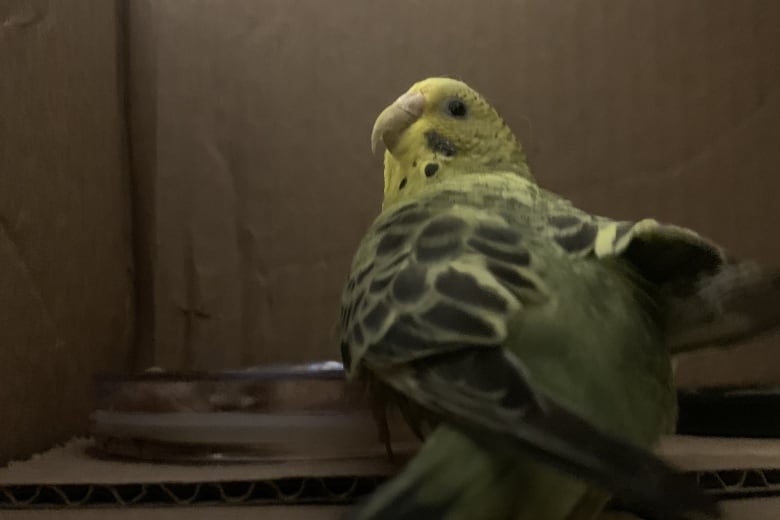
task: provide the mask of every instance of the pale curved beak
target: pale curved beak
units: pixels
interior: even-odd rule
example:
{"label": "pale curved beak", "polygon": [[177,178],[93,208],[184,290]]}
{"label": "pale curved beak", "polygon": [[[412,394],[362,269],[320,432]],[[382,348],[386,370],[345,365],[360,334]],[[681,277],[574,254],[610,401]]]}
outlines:
{"label": "pale curved beak", "polygon": [[375,121],[372,131],[371,138],[372,153],[375,153],[380,141],[382,141],[391,153],[404,131],[422,115],[426,100],[422,92],[412,91],[404,94],[382,111]]}

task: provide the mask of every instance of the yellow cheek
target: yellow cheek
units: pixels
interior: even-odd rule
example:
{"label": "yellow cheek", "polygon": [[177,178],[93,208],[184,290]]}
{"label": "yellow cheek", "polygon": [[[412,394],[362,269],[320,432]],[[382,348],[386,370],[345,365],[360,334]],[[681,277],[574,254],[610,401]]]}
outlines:
{"label": "yellow cheek", "polygon": [[397,202],[405,199],[417,193],[423,188],[426,183],[426,179],[422,173],[416,169],[405,170],[394,164],[386,167],[385,172],[385,181],[383,209]]}
{"label": "yellow cheek", "polygon": [[402,174],[397,163],[395,161],[386,163],[385,167],[384,184],[384,189],[383,208],[393,203],[399,197],[399,186],[402,178]]}
{"label": "yellow cheek", "polygon": [[384,192],[384,195],[382,203],[382,207],[383,209],[393,204],[393,203],[397,197],[397,191],[386,188]]}

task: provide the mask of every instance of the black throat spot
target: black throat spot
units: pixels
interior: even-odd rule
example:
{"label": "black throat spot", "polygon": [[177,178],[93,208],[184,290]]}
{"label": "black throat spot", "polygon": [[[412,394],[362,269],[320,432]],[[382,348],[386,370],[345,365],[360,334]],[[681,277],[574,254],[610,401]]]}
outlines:
{"label": "black throat spot", "polygon": [[425,136],[428,148],[434,152],[449,157],[456,155],[457,149],[453,143],[434,130],[429,130],[424,134]]}

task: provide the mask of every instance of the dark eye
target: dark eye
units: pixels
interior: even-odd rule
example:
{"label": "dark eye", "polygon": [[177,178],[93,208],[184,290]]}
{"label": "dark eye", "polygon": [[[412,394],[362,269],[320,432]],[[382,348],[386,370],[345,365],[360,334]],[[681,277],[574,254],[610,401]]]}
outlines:
{"label": "dark eye", "polygon": [[458,118],[462,118],[466,116],[467,110],[465,103],[458,99],[454,99],[449,101],[447,105],[447,109],[448,113],[454,117]]}

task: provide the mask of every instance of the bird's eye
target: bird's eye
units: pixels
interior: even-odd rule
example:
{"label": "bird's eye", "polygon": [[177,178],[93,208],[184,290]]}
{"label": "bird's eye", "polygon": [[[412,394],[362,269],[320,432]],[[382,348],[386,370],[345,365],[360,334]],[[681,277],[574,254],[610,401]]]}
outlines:
{"label": "bird's eye", "polygon": [[450,115],[457,118],[461,118],[465,117],[467,112],[467,108],[464,102],[458,99],[453,99],[448,102],[447,106],[447,110]]}

